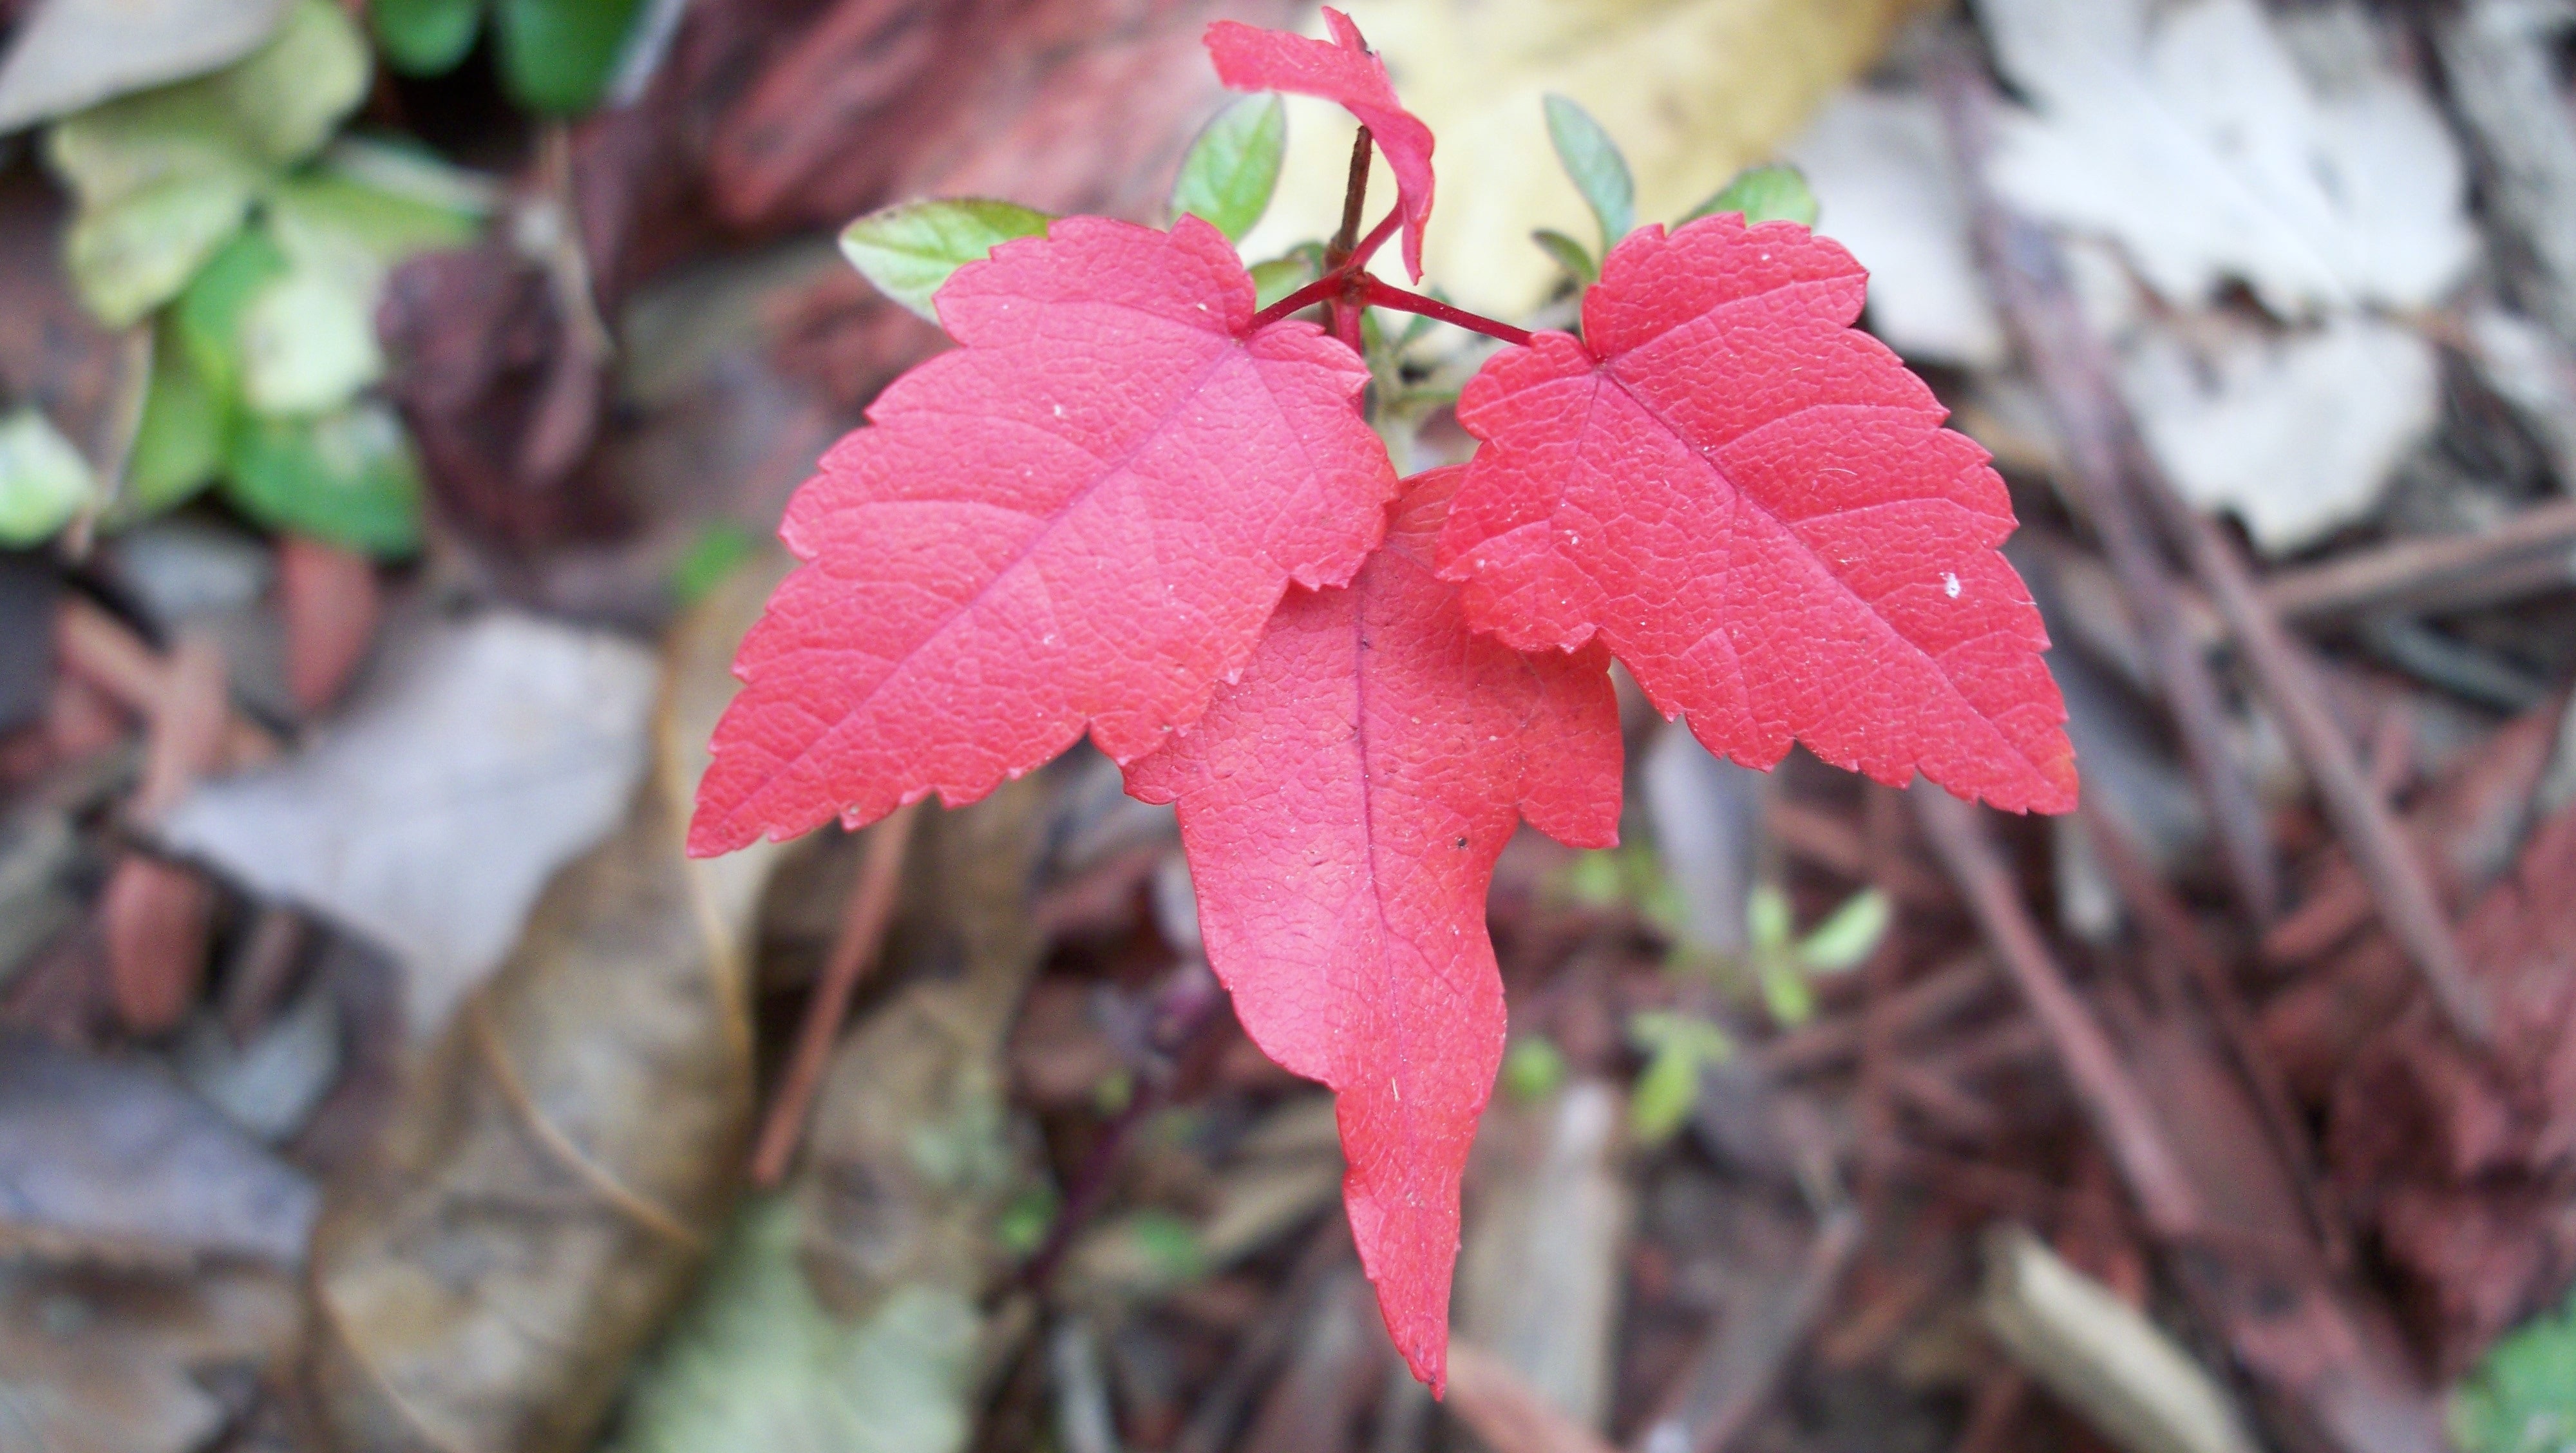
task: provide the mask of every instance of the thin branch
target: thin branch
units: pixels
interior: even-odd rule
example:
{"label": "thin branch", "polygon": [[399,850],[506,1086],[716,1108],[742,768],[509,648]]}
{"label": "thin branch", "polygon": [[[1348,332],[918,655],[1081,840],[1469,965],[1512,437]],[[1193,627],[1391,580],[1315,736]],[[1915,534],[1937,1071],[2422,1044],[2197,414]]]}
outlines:
{"label": "thin branch", "polygon": [[878,956],[891,921],[919,802],[903,805],[879,823],[869,841],[823,973],[813,991],[777,1097],[759,1135],[751,1169],[752,1184],[769,1188],[784,1178],[797,1147],[855,987]]}
{"label": "thin branch", "polygon": [[2203,1221],[2198,1198],[2143,1091],[2127,1072],[2109,1038],[2064,978],[1975,808],[1927,785],[1909,792],[1925,835],[1957,884],[1993,949],[2049,1038],[2079,1102],[2120,1167],[2150,1226],[2162,1237],[2179,1238],[2197,1232]]}
{"label": "thin branch", "polygon": [[1357,131],[1349,167],[1342,215],[1339,227],[1326,252],[1328,272],[1338,271],[1353,254],[1356,245],[1369,176],[1373,139],[1369,128],[1362,126]]}
{"label": "thin branch", "polygon": [[1377,251],[1396,233],[1402,221],[1402,210],[1400,206],[1393,208],[1357,245],[1345,266],[1354,269],[1364,268]]}

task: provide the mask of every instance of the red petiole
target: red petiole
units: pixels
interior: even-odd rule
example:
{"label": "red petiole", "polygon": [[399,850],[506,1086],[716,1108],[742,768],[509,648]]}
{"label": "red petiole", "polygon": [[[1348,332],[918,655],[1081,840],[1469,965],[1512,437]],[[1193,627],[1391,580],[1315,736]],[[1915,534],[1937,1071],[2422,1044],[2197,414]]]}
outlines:
{"label": "red petiole", "polygon": [[[1362,265],[1371,246],[1384,239],[1375,233],[1342,267],[1284,297],[1255,315],[1251,326],[1262,327],[1320,303],[1378,307],[1422,315],[1516,345],[1527,346],[1532,336],[1527,331],[1388,284],[1365,271]],[[1382,226],[1379,234],[1392,230]]]}

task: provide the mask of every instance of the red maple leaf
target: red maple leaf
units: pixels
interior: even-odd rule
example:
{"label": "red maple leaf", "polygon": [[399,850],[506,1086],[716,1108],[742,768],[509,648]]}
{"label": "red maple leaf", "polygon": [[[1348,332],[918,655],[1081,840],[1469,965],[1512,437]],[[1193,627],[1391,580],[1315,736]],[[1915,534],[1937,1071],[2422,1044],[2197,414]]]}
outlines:
{"label": "red maple leaf", "polygon": [[1649,225],[1617,246],[1582,303],[1583,338],[1550,331],[1492,357],[1460,397],[1459,422],[1481,440],[1439,543],[1443,574],[1464,582],[1468,619],[1522,650],[1572,647],[1599,636],[1667,716],[1680,712],[1710,751],[1758,768],[1776,764],[1796,738],[1824,759],[1900,786],[1917,771],[1949,790],[2013,810],[2066,811],[2075,803],[2076,775],[2061,698],[2040,657],[2047,637],[2024,583],[1994,548],[2015,528],[2007,492],[1981,447],[1942,426],[1947,411],[1886,347],[1850,326],[1862,308],[1865,274],[1844,249],[1793,224],[1719,215],[1667,233]]}
{"label": "red maple leaf", "polygon": [[1519,817],[1576,846],[1615,842],[1621,783],[1619,720],[1603,652],[1519,654],[1468,630],[1455,587],[1436,577],[1430,553],[1462,471],[1450,468],[1415,477],[1380,550],[1347,589],[1289,593],[1241,677],[1159,752],[1128,765],[1128,790],[1147,801],[1174,801],[1199,900],[1208,957],[1253,1041],[1284,1067],[1333,1087],[1348,1166],[1344,1190],[1356,1243],[1396,1344],[1420,1379],[1442,1386],[1451,1273],[1459,1242],[1459,1178],[1505,1044],[1504,996],[1483,914],[1494,862]]}
{"label": "red maple leaf", "polygon": [[791,504],[781,534],[805,565],[782,585],[736,657],[745,687],[718,724],[689,839],[700,856],[802,832],[835,815],[856,826],[933,791],[957,805],[1051,759],[1086,728],[1104,753],[1124,763],[1201,713],[1217,683],[1240,669],[1287,584],[1341,585],[1377,544],[1396,482],[1386,451],[1354,406],[1369,377],[1359,358],[1306,322],[1251,327],[1256,290],[1224,236],[1186,216],[1168,233],[1097,218],[1070,218],[958,271],[935,299],[945,328],[961,345],[887,387],[863,427],[837,444]]}
{"label": "red maple leaf", "polygon": [[1287,92],[1326,100],[1343,106],[1366,126],[1396,179],[1404,232],[1404,261],[1412,279],[1422,277],[1422,234],[1433,204],[1432,133],[1426,124],[1406,110],[1396,95],[1383,61],[1368,50],[1356,26],[1340,11],[1326,6],[1322,11],[1335,40],[1328,42],[1229,21],[1212,22],[1204,36],[1221,82],[1231,90]]}

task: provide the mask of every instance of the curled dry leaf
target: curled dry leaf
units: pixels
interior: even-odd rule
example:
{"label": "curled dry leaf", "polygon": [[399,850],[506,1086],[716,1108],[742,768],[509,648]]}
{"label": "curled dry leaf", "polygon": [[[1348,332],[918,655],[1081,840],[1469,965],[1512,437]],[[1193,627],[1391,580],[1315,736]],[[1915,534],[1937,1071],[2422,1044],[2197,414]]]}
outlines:
{"label": "curled dry leaf", "polygon": [[400,1092],[379,1159],[334,1187],[315,1249],[313,1370],[325,1419],[345,1447],[564,1453],[587,1445],[632,1356],[671,1308],[719,1227],[737,1170],[752,1092],[745,956],[752,918],[774,849],[695,864],[682,855],[683,813],[705,761],[701,744],[734,685],[724,667],[732,645],[780,570],[742,570],[674,633],[650,770],[623,825],[546,886],[519,944],[491,982],[473,994]]}

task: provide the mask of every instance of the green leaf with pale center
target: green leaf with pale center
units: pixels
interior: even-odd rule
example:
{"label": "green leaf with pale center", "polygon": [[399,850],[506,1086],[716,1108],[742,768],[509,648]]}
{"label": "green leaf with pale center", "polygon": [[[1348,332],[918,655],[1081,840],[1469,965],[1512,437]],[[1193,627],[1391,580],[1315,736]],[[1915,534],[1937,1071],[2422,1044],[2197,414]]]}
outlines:
{"label": "green leaf with pale center", "polygon": [[1171,216],[1195,215],[1215,226],[1231,240],[1239,242],[1264,215],[1277,185],[1286,144],[1286,108],[1278,94],[1244,97],[1218,114],[1200,133],[1184,159],[1170,201]]}
{"label": "green leaf with pale center", "polygon": [[1631,172],[1622,153],[1606,131],[1580,105],[1561,95],[1549,94],[1543,99],[1549,135],[1563,167],[1593,213],[1600,228],[1604,255],[1632,230],[1635,220],[1635,189]]}
{"label": "green leaf with pale center", "polygon": [[999,243],[1042,234],[1053,217],[1012,203],[986,199],[945,199],[899,204],[866,215],[849,224],[839,238],[843,255],[878,289],[900,305],[931,322],[939,322],[931,299],[958,267],[985,258]]}

